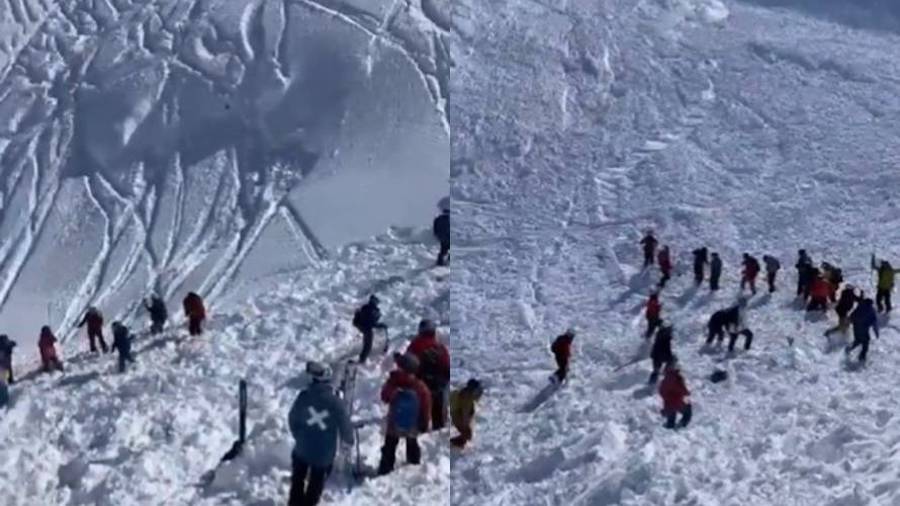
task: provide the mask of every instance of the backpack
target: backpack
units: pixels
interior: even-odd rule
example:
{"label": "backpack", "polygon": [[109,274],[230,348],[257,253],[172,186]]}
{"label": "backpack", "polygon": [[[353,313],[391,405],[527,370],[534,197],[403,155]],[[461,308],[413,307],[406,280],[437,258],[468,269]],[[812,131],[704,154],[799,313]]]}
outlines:
{"label": "backpack", "polygon": [[352,321],[352,325],[356,328],[361,330],[362,320],[362,309],[360,308],[355,311],[354,316]]}
{"label": "backpack", "polygon": [[394,396],[391,403],[391,414],[392,418],[390,421],[396,436],[401,437],[411,437],[417,435],[418,431],[419,413],[419,401],[417,393],[412,388],[404,388],[397,391]]}

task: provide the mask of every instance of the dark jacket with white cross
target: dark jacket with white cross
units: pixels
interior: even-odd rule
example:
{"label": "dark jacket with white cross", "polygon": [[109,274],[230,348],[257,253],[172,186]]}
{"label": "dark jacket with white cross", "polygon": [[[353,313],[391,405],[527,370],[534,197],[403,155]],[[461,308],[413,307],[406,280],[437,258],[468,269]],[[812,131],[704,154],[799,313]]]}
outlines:
{"label": "dark jacket with white cross", "polygon": [[338,436],[347,444],[353,443],[353,429],[346,408],[328,383],[314,383],[298,395],[289,413],[289,426],[296,443],[293,452],[293,457],[315,468],[326,468],[332,465],[336,456]]}

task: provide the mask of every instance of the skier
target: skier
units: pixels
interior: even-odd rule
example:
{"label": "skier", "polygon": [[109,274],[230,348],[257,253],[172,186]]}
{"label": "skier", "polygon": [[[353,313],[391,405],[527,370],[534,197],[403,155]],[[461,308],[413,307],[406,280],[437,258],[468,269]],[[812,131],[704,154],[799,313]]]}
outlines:
{"label": "skier", "polygon": [[872,269],[877,271],[878,276],[876,301],[878,312],[890,312],[892,308],[891,296],[894,286],[896,272],[900,272],[900,270],[894,270],[892,266],[888,261],[884,260],[877,262],[874,253],[871,258],[871,263]]}
{"label": "skier", "polygon": [[711,345],[715,339],[719,343],[724,342],[725,333],[736,334],[744,328],[744,317],[743,312],[747,302],[746,298],[741,297],[736,305],[716,312],[711,317],[708,323],[708,332],[706,345]]}
{"label": "skier", "polygon": [[57,340],[49,326],[42,326],[38,343],[41,358],[42,368],[43,372],[49,372],[55,369],[63,372],[63,366],[61,361],[59,360],[55,346]]}
{"label": "skier", "polygon": [[440,249],[436,264],[438,266],[446,266],[446,258],[449,253],[451,229],[450,226],[450,210],[446,208],[442,210],[442,214],[435,218],[433,225],[433,233],[440,243]]}
{"label": "skier", "polygon": [[870,298],[866,298],[861,301],[853,312],[850,317],[853,327],[854,338],[853,343],[849,346],[845,350],[848,355],[857,347],[862,347],[861,351],[858,357],[859,362],[863,363],[867,360],[867,355],[870,339],[870,328],[874,331],[876,338],[879,338],[879,331],[877,315],[873,302]]}
{"label": "skier", "polygon": [[710,264],[710,291],[717,291],[720,287],[720,280],[723,266],[723,262],[717,253],[711,253],[712,258]]}
{"label": "skier", "polygon": [[798,260],[795,266],[798,274],[797,289],[797,296],[800,297],[805,301],[809,298],[809,291],[811,287],[811,284],[814,279],[813,274],[813,261],[808,255],[805,249],[800,249],[798,252]]}
{"label": "skier", "polygon": [[661,322],[660,316],[662,307],[661,303],[659,301],[658,293],[652,292],[646,305],[645,317],[646,316],[648,326],[645,334],[645,338],[648,339],[652,336]]}
{"label": "skier", "polygon": [[446,346],[438,340],[436,324],[432,320],[422,319],[418,327],[418,334],[409,345],[406,352],[415,356],[419,364],[419,368],[416,375],[430,390],[432,411],[430,416],[432,430],[440,430],[445,427],[447,415],[446,410],[446,396],[451,377],[451,370],[449,352]]}
{"label": "skier", "polygon": [[421,464],[421,452],[417,438],[420,433],[427,431],[431,410],[431,397],[427,386],[415,376],[420,366],[417,359],[413,354],[395,354],[395,361],[398,368],[391,372],[381,391],[381,400],[389,405],[387,419],[384,445],[381,451],[381,457],[378,470],[378,475],[386,475],[393,471],[395,464],[397,447],[401,438],[405,439],[407,462],[414,465]]}
{"label": "skier", "polygon": [[17,344],[15,341],[10,340],[6,334],[2,334],[0,337],[0,367],[6,371],[8,375],[8,384],[12,385],[15,383],[14,379],[12,363],[12,358],[13,350]]}
{"label": "skier", "polygon": [[671,323],[667,322],[661,324],[660,328],[656,335],[650,355],[653,368],[648,383],[655,384],[658,379],[660,370],[662,369],[663,365],[673,362],[675,359],[672,349],[673,330]]}
{"label": "skier", "polygon": [[690,393],[686,386],[685,380],[681,374],[677,361],[671,361],[666,365],[664,377],[659,386],[658,391],[663,401],[662,415],[666,417],[665,429],[675,429],[677,415],[681,413],[681,419],[678,427],[683,428],[687,426],[691,420],[692,416],[692,408],[690,400]]}
{"label": "skier", "polygon": [[755,284],[757,276],[760,270],[760,264],[756,258],[747,253],[744,253],[742,265],[743,267],[743,275],[741,283],[741,291],[743,291],[746,286],[749,285],[752,294],[756,295],[756,288]]}
{"label": "skier", "polygon": [[571,355],[571,346],[576,334],[574,329],[570,328],[563,334],[557,337],[551,346],[551,351],[553,354],[558,367],[551,380],[557,383],[561,383],[566,380],[568,371],[569,363]]}
{"label": "skier", "polygon": [[838,317],[838,324],[834,327],[827,329],[824,334],[827,337],[836,332],[846,333],[850,324],[849,316],[854,307],[863,297],[862,292],[859,297],[855,293],[855,287],[847,283],[842,290],[835,307],[835,311]]}
{"label": "skier", "polygon": [[652,230],[648,230],[644,238],[639,242],[642,245],[644,257],[644,269],[654,264],[654,260],[656,255],[656,249],[658,242],[654,235]]}
{"label": "skier", "polygon": [[659,282],[659,288],[663,289],[671,277],[673,266],[671,260],[670,252],[668,246],[662,246],[658,254],[658,262],[662,276]]}
{"label": "skier", "polygon": [[95,354],[97,350],[95,341],[98,340],[103,353],[108,353],[109,350],[103,336],[102,330],[104,321],[103,315],[97,308],[92,306],[88,310],[82,320],[77,324],[77,328],[81,328],[87,325],[87,330],[90,343],[90,351]]}
{"label": "skier", "polygon": [[810,301],[807,307],[807,311],[814,311],[818,310],[823,311],[827,311],[829,297],[831,290],[831,285],[823,276],[819,274],[817,269],[813,269],[812,273],[814,277],[809,295]]}
{"label": "skier", "polygon": [[120,374],[125,372],[127,363],[134,363],[135,361],[131,353],[131,346],[133,338],[130,334],[129,329],[121,323],[117,321],[112,324],[113,333],[114,339],[112,349],[118,351],[118,366]]}
{"label": "skier", "polygon": [[346,407],[336,394],[331,386],[332,372],[328,366],[311,360],[306,366],[306,372],[312,379],[311,384],[299,393],[290,410],[288,417],[289,427],[295,443],[292,453],[292,471],[289,501],[289,506],[318,505],[326,481],[332,470],[337,451],[338,436],[344,444],[345,452],[349,452],[354,439],[353,429]]}
{"label": "skier", "polygon": [[183,301],[183,307],[185,314],[189,321],[189,334],[192,336],[200,336],[203,332],[202,325],[206,318],[206,311],[202,297],[194,292],[190,292]]}
{"label": "skier", "polygon": [[458,430],[460,434],[450,439],[451,445],[462,450],[473,438],[473,426],[476,406],[483,394],[483,387],[477,379],[470,379],[463,388],[453,391],[450,396],[450,406],[451,420],[454,427]]}
{"label": "skier", "polygon": [[773,293],[777,290],[775,285],[777,274],[780,269],[780,262],[774,257],[770,255],[763,255],[763,262],[765,266],[767,275],[767,281],[769,288],[769,293]]}
{"label": "skier", "polygon": [[151,321],[151,334],[155,335],[161,333],[168,318],[168,312],[164,301],[158,296],[154,294],[146,301],[144,301],[144,306],[150,315]]}
{"label": "skier", "polygon": [[362,332],[363,340],[363,346],[358,361],[361,365],[365,363],[372,350],[374,328],[385,329],[388,327],[380,322],[381,316],[381,312],[378,306],[380,302],[379,298],[375,295],[371,295],[367,303],[356,310],[352,322],[354,327]]}
{"label": "skier", "polygon": [[697,286],[701,285],[704,279],[704,266],[709,263],[708,256],[708,250],[705,246],[697,249],[692,252],[693,256],[693,267],[695,282]]}

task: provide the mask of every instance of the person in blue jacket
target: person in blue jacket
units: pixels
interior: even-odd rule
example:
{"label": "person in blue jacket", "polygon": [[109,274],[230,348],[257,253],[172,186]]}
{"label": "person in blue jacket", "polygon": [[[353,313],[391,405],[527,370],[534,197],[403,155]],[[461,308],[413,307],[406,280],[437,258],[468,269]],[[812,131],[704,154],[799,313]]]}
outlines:
{"label": "person in blue jacket", "polygon": [[312,361],[307,363],[306,370],[313,382],[298,395],[289,413],[289,426],[296,443],[292,453],[292,475],[289,502],[289,506],[313,506],[318,504],[326,481],[331,472],[337,452],[338,436],[348,448],[353,442],[353,431],[349,415],[344,405],[331,387],[332,371],[327,365]]}
{"label": "person in blue jacket", "polygon": [[863,363],[866,361],[870,338],[870,328],[874,330],[877,339],[879,336],[879,331],[877,315],[875,309],[873,300],[870,298],[866,298],[861,301],[853,312],[850,317],[853,328],[854,339],[853,343],[844,350],[849,355],[857,346],[862,348],[858,357],[859,362]]}
{"label": "person in blue jacket", "polygon": [[114,341],[113,339],[112,349],[118,351],[118,365],[120,373],[125,373],[127,362],[134,363],[135,361],[131,353],[131,347],[132,337],[127,327],[117,321],[112,324]]}

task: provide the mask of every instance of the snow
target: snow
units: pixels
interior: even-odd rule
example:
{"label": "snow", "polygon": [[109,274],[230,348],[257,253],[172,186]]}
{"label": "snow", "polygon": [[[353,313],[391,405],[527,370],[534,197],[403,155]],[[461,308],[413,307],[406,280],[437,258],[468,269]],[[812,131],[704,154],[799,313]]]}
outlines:
{"label": "snow", "polygon": [[[608,1],[458,2],[454,4],[451,89],[451,194],[455,214],[451,328],[455,383],[479,376],[489,385],[476,421],[474,447],[453,458],[451,504],[668,505],[899,505],[894,365],[900,357],[893,323],[874,341],[866,369],[845,369],[842,338],[821,336],[836,318],[809,318],[793,305],[794,259],[800,247],[843,268],[848,281],[874,294],[869,254],[896,260],[898,211],[892,191],[898,184],[897,64],[891,51],[898,41],[893,3],[742,0]],[[663,430],[658,395],[645,387],[650,371],[647,361],[616,371],[616,367],[644,354],[642,305],[658,276],[641,273],[638,240],[647,227],[670,246],[680,272],[662,294],[664,316],[674,322],[676,346],[694,402],[694,419],[686,431]],[[722,362],[722,350],[698,354],[709,315],[736,300],[740,254],[775,254],[783,264],[779,293],[753,297],[747,321],[756,334],[752,351]],[[520,411],[546,384],[553,367],[549,341],[573,324],[579,328],[570,382],[530,414]],[[705,244],[725,260],[724,290],[714,295],[690,285],[689,252]],[[707,378],[716,368],[728,371],[729,381],[714,384]]]}
{"label": "snow", "polygon": [[[13,358],[18,383],[10,387],[10,408],[0,413],[0,496],[3,504],[208,505],[282,504],[288,495],[292,441],[287,426],[287,413],[303,382],[304,362],[313,358],[338,365],[358,353],[360,338],[350,324],[354,309],[376,291],[391,330],[391,351],[402,350],[421,317],[436,318],[443,336],[449,332],[448,269],[431,270],[438,247],[429,230],[440,203],[449,200],[449,166],[447,5],[387,0],[210,0],[94,1],[0,0],[0,329],[20,343]],[[349,489],[343,467],[336,469],[325,492],[326,504],[441,504],[450,493],[450,460],[446,431],[422,438],[423,463]],[[138,336],[134,346],[137,363],[120,375],[113,358],[89,356],[83,331],[72,328],[89,305],[99,305],[109,321],[124,320]],[[376,467],[383,438],[379,390],[393,364],[379,356],[358,378],[360,452],[364,465]],[[248,442],[241,457],[221,467],[207,487],[197,485],[231,446],[237,431],[237,382],[243,377],[249,382]],[[212,318],[202,339],[186,339],[180,304],[188,290],[205,297]],[[66,373],[38,375],[37,333],[45,322],[54,327]],[[140,301],[153,290],[165,297],[175,326],[151,338]]]}

